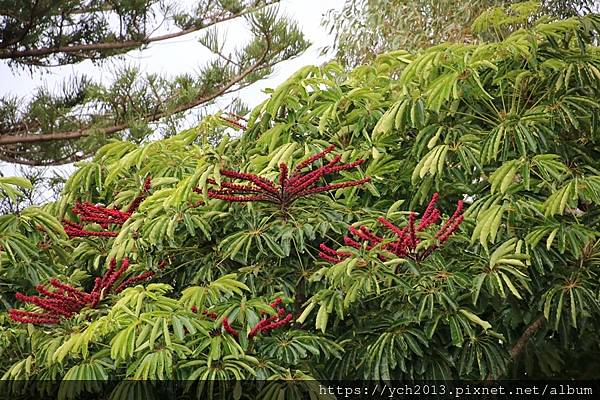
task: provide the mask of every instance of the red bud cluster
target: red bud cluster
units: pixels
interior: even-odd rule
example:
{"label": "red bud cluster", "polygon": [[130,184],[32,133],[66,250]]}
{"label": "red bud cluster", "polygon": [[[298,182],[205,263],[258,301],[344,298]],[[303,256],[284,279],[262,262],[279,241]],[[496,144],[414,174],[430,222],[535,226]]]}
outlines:
{"label": "red bud cluster", "polygon": [[[54,288],[52,291],[43,285],[35,286],[40,296],[27,296],[21,293],[16,293],[16,298],[21,301],[33,304],[46,311],[42,313],[13,309],[9,310],[10,317],[17,322],[37,324],[58,324],[61,317],[69,318],[78,313],[85,307],[96,308],[98,304],[113,288],[116,281],[125,273],[129,266],[129,258],[124,258],[119,269],[116,269],[117,264],[115,260],[111,260],[108,271],[101,277],[97,277],[92,291],[88,293],[75,288],[56,279],[52,279],[48,282]],[[148,279],[154,275],[153,271],[148,271],[138,276],[126,279],[112,292],[119,293],[128,286]]]}
{"label": "red bud cluster", "polygon": [[222,323],[223,327],[227,333],[228,333],[233,336],[238,337],[239,337],[239,332],[232,328],[229,324],[228,318],[226,317],[224,317]]}
{"label": "red bud cluster", "polygon": [[[325,150],[310,157],[299,163],[290,174],[288,166],[284,162],[279,165],[280,174],[276,182],[253,174],[223,169],[220,174],[226,177],[250,182],[247,184],[238,184],[230,182],[221,182],[220,189],[208,189],[208,197],[233,202],[250,202],[257,201],[268,202],[279,205],[282,210],[299,198],[323,192],[361,185],[370,181],[369,177],[362,179],[321,186],[316,186],[322,177],[334,173],[354,168],[362,164],[364,160],[360,159],[348,164],[338,164],[342,157],[338,155],[321,167],[308,172],[302,172],[303,169],[323,158],[334,149],[336,145],[330,145]],[[208,180],[212,185],[217,183],[213,180]],[[195,192],[201,192],[196,187]]]}
{"label": "red bud cluster", "polygon": [[[140,204],[147,195],[149,191],[151,183],[151,177],[146,177],[143,188],[141,192],[133,201],[126,212],[121,211],[114,209],[106,208],[99,204],[95,205],[88,202],[80,203],[76,203],[72,210],[74,214],[78,215],[81,222],[96,223],[106,230],[111,225],[123,225],[131,216],[136,211]],[[85,230],[82,225],[67,220],[63,220],[63,226],[66,233],[71,237],[87,237],[91,236],[108,237],[116,237],[119,232],[109,231],[93,231]]]}
{"label": "red bud cluster", "polygon": [[[463,201],[459,200],[455,212],[442,226],[435,235],[438,243],[421,252],[416,251],[419,240],[415,234],[440,221],[440,212],[435,206],[439,196],[435,192],[417,226],[415,212],[410,212],[408,223],[403,229],[399,228],[383,217],[378,219],[384,226],[395,234],[396,238],[393,242],[388,242],[382,237],[376,235],[363,226],[357,229],[349,225],[348,230],[353,236],[362,241],[362,243],[350,236],[344,236],[344,245],[360,249],[364,246],[368,251],[383,243],[379,249],[402,258],[409,258],[417,261],[421,261],[440,245],[447,241],[450,236],[457,230],[464,218],[462,214],[463,206]],[[321,243],[319,257],[333,263],[337,263],[352,255],[349,253],[335,250]],[[377,256],[382,260],[386,260],[386,255],[382,252]]]}
{"label": "red bud cluster", "polygon": [[209,311],[205,310],[201,313],[211,319],[216,320],[218,317],[218,315],[214,312]]}
{"label": "red bud cluster", "polygon": [[[250,339],[261,333],[266,333],[272,330],[277,329],[291,322],[294,316],[290,313],[287,313],[283,307],[279,307],[282,301],[281,297],[277,299],[269,305],[278,313],[263,319],[256,324],[248,333],[248,338]],[[223,329],[232,336],[239,337],[239,332],[231,326],[227,317],[224,317],[222,321]],[[214,320],[218,318],[217,314],[205,310],[201,313]],[[197,307],[193,306],[191,311],[198,312]],[[267,313],[261,312],[261,316]]]}
{"label": "red bud cluster", "polygon": [[248,338],[252,338],[261,333],[266,333],[272,330],[280,328],[285,325],[292,321],[293,316],[291,313],[287,313],[283,307],[279,307],[282,301],[282,298],[278,298],[270,304],[270,307],[277,311],[277,314],[268,317],[260,321],[250,330],[248,334]]}
{"label": "red bud cluster", "polygon": [[141,203],[145,198],[149,192],[151,185],[151,177],[147,176],[144,182],[144,184],[142,190],[138,195],[133,201],[129,207],[127,211],[127,213],[131,215],[132,213],[136,211]]}

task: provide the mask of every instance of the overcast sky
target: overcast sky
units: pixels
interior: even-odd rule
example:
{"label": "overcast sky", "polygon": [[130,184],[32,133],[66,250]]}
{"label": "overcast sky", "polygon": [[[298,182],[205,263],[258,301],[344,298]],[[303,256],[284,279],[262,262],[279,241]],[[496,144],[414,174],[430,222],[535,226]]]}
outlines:
{"label": "overcast sky", "polygon": [[[299,57],[279,64],[268,78],[260,81],[234,95],[251,107],[255,106],[265,99],[264,88],[274,88],[302,66],[321,63],[327,60],[327,56],[320,56],[321,49],[332,43],[333,39],[321,24],[323,16],[330,9],[340,10],[345,0],[282,0],[279,7],[280,13],[296,21],[308,40],[313,44]],[[143,71],[171,75],[197,71],[210,54],[197,40],[201,33],[193,33],[185,36],[162,42],[154,43],[144,51],[135,50],[127,53],[122,63],[139,67]],[[112,75],[111,70],[114,65],[106,64],[97,67],[88,61],[72,66],[56,67],[48,69],[43,72],[36,72],[32,75],[22,70],[11,70],[4,62],[0,62],[0,80],[2,84],[0,95],[12,94],[25,97],[40,85],[45,85],[52,89],[58,87],[64,79],[76,74],[85,74],[101,81],[111,80]],[[247,42],[248,36],[243,19],[237,19],[221,25],[221,32],[226,35],[228,45],[232,46]],[[13,166],[5,163],[0,163],[0,171],[6,176],[15,174]],[[220,101],[219,104],[227,104],[231,101],[231,97]],[[64,174],[68,174],[71,168],[59,168]]]}

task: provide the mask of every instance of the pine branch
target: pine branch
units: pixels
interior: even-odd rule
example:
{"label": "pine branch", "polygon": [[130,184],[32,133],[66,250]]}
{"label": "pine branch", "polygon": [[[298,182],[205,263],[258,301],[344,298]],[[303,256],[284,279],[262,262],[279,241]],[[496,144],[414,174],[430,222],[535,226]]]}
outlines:
{"label": "pine branch", "polygon": [[[104,128],[93,128],[88,126],[78,130],[65,132],[38,134],[12,135],[7,135],[3,132],[0,132],[0,145],[23,143],[35,143],[77,139],[94,134],[111,135],[124,130],[131,126],[130,121]],[[143,119],[147,122],[155,122],[167,116],[177,114],[199,106],[211,101],[220,96],[229,92],[232,87],[240,82],[252,73],[259,69],[268,67],[271,64],[263,65],[270,50],[267,46],[264,52],[255,63],[237,75],[230,79],[228,83],[223,86],[212,94],[200,97],[193,101],[179,106],[172,110],[164,110],[158,113],[147,114]]]}
{"label": "pine branch", "polygon": [[138,40],[131,40],[85,44],[45,47],[35,49],[19,50],[0,50],[0,59],[18,59],[32,57],[39,57],[54,54],[74,54],[98,51],[130,50],[153,43],[167,40],[187,35],[217,24],[243,16],[253,12],[259,9],[279,2],[281,0],[265,0],[264,3],[257,6],[246,8],[239,12],[226,16],[221,17],[189,28],[161,35],[148,37]]}

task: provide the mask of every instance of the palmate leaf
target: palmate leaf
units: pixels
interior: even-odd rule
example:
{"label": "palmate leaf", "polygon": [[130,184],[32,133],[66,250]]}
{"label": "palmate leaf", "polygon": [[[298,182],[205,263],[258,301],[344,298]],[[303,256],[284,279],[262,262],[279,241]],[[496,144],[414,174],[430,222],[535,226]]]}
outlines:
{"label": "palmate leaf", "polygon": [[315,307],[319,305],[315,320],[315,328],[321,330],[322,334],[326,331],[330,315],[335,311],[338,318],[340,319],[344,319],[343,299],[342,295],[338,290],[328,289],[323,289],[312,297],[305,303],[306,307],[296,321],[303,324]]}
{"label": "palmate leaf", "polygon": [[531,163],[532,167],[536,167],[534,170],[536,174],[540,176],[544,180],[548,182],[561,181],[568,172],[568,168],[564,163],[559,155],[555,154],[540,154],[542,155],[537,155],[532,158]]}
{"label": "palmate leaf", "polygon": [[283,361],[286,364],[291,366],[298,365],[304,359],[313,359],[328,360],[332,358],[336,358],[340,359],[344,350],[341,346],[332,340],[322,336],[298,330],[290,330],[278,335],[264,338],[259,342],[260,353],[271,359]]}
{"label": "palmate leaf", "polygon": [[249,291],[250,289],[243,283],[236,280],[237,274],[227,274],[211,282],[205,286],[192,286],[185,289],[182,293],[180,301],[183,306],[189,309],[194,306],[201,310],[208,308],[208,306],[234,294],[242,295],[244,291]]}
{"label": "palmate leaf", "polygon": [[[188,382],[186,389],[188,392],[195,388],[195,395],[201,397],[216,398],[219,394],[230,393],[232,392],[231,388],[232,382],[251,379],[256,375],[255,370],[258,363],[257,359],[248,355],[227,355],[211,363],[211,359],[202,358],[182,363],[179,367],[183,369],[185,378]],[[239,388],[232,391],[236,394]]]}
{"label": "palmate leaf", "polygon": [[575,257],[580,257],[585,247],[594,240],[599,235],[596,231],[588,229],[584,224],[563,222],[550,222],[531,231],[524,239],[530,246],[535,247],[546,237],[544,242],[546,250],[549,251],[554,247],[560,254],[564,254],[568,250]]}
{"label": "palmate leaf", "polygon": [[[328,394],[323,394],[321,388],[322,384],[313,377],[299,370],[295,370],[287,369],[280,373],[274,374],[267,378],[267,383],[258,394],[258,397],[262,399],[277,400],[282,398],[295,400],[306,399],[325,399],[330,400],[336,397]],[[287,385],[288,380],[295,383],[292,385]]]}
{"label": "palmate leaf", "polygon": [[[454,347],[461,348],[476,336],[477,336],[476,330],[483,329],[484,334],[498,336],[498,334],[491,329],[491,324],[465,308],[461,308],[439,320],[444,326],[445,324],[450,332],[450,342]],[[436,326],[430,326],[429,329],[431,336],[433,336],[433,331],[440,328]]]}
{"label": "palmate leaf", "polygon": [[62,226],[55,217],[43,209],[38,207],[29,207],[21,212],[16,220],[17,229],[24,230],[31,232],[35,231],[44,232],[55,242],[59,240],[67,237]]}
{"label": "palmate leaf", "polygon": [[419,161],[413,172],[411,180],[414,184],[419,178],[423,178],[427,175],[436,176],[440,177],[443,173],[445,169],[447,156],[450,146],[448,145],[437,145]]}
{"label": "palmate leaf", "polygon": [[559,281],[542,296],[544,317],[551,322],[554,330],[558,330],[564,316],[567,324],[574,328],[578,328],[578,320],[590,314],[599,311],[599,305],[593,292],[586,287],[587,279],[574,273],[571,277]]}
{"label": "palmate leaf", "polygon": [[72,367],[66,372],[59,388],[58,395],[58,399],[68,399],[79,398],[82,393],[98,393],[103,389],[104,383],[108,381],[109,374],[103,363],[98,360],[92,360],[92,361],[76,365]]}
{"label": "palmate leaf", "polygon": [[482,263],[474,269],[481,272],[473,277],[473,304],[477,304],[481,291],[485,286],[485,292],[492,296],[498,295],[502,298],[506,298],[507,292],[510,293],[518,299],[523,299],[522,292],[518,289],[522,288],[529,292],[528,276],[524,271],[527,267],[524,261],[529,259],[528,255],[520,253],[519,249],[522,243],[513,238],[500,245],[492,252],[486,265]]}
{"label": "palmate leaf", "polygon": [[494,243],[498,234],[502,221],[503,215],[507,208],[505,204],[494,204],[499,201],[497,199],[495,202],[483,211],[479,211],[477,219],[477,223],[471,237],[471,244],[478,240],[486,249],[488,241]]}
{"label": "palmate leaf", "polygon": [[[0,232],[0,255],[6,254],[11,263],[17,263],[21,262],[26,263],[31,263],[33,257],[37,255],[38,251],[34,243],[33,243],[25,236],[17,232],[9,232]],[[0,266],[2,266],[1,262],[2,258],[0,257]]]}
{"label": "palmate leaf", "polygon": [[490,191],[493,195],[498,190],[501,194],[505,194],[507,190],[514,182],[517,173],[521,165],[520,160],[512,160],[503,163],[501,167],[500,167],[489,177],[489,181],[491,185]]}
{"label": "palmate leaf", "polygon": [[[392,379],[396,376],[404,375],[410,378],[413,378],[413,372],[410,367],[411,362],[425,355],[428,342],[424,333],[416,327],[398,325],[379,335],[375,341],[367,347],[366,355],[365,378],[380,381],[388,381]],[[395,372],[396,368],[400,370]]]}
{"label": "palmate leaf", "polygon": [[472,376],[477,379],[484,379],[487,377],[496,377],[503,376],[506,371],[508,362],[506,353],[503,349],[500,341],[496,335],[491,335],[479,334],[470,338],[464,347],[460,349],[457,363],[461,376]]}
{"label": "palmate leaf", "polygon": [[8,177],[0,176],[0,199],[7,197],[13,202],[16,201],[18,196],[22,194],[22,189],[33,189],[33,186],[30,181],[24,178],[20,177]]}
{"label": "palmate leaf", "polygon": [[556,214],[563,214],[566,208],[572,206],[578,197],[578,179],[575,178],[559,189],[550,195],[544,203],[545,213],[546,216],[552,216]]}
{"label": "palmate leaf", "polygon": [[137,365],[132,379],[151,380],[163,380],[171,378],[173,373],[173,355],[171,350],[163,348],[163,349],[148,353],[143,357]]}
{"label": "palmate leaf", "polygon": [[[289,382],[313,377],[365,379],[481,379],[517,376],[583,376],[596,374],[599,320],[597,267],[600,190],[597,126],[599,59],[594,43],[599,19],[546,20],[536,28],[536,17],[513,12],[492,14],[497,42],[440,44],[416,54],[392,53],[351,71],[335,64],[302,69],[249,114],[238,110],[239,131],[228,138],[218,115],[206,117],[200,125],[175,136],[138,145],[114,141],[90,160],[79,164],[56,204],[0,217],[0,282],[2,307],[18,307],[14,292],[30,293],[51,276],[89,290],[114,257],[129,256],[135,269],[152,268],[153,282],[104,295],[99,308],[83,310],[78,316],[54,325],[21,325],[0,312],[0,370],[7,379],[57,380],[89,372],[86,365],[100,364],[110,378],[132,380],[114,388],[113,397],[164,398],[161,392],[134,385],[134,379],[191,380],[189,396],[253,397],[232,381],[255,379],[265,382],[260,398],[317,398],[320,392],[295,388]],[[279,162],[291,163],[321,151],[329,143],[335,144],[343,161],[365,158],[360,170],[373,179],[365,191],[342,190],[301,199],[284,218],[263,205],[227,203],[208,197],[209,185],[223,189],[222,166],[261,173],[269,180],[277,179]],[[348,225],[369,227],[380,215],[397,222],[410,218],[408,213],[425,203],[435,191],[440,193],[439,211],[445,217],[459,198],[470,204],[460,229],[446,248],[422,259],[380,261],[376,250],[348,249],[353,259],[325,266],[317,259],[321,243],[341,245]],[[55,221],[70,213],[75,201],[88,201],[123,211],[137,195],[141,182],[152,176],[152,191],[115,237],[65,239]],[[267,305],[275,296],[285,298],[285,310],[297,320],[248,340],[249,329],[275,311]],[[541,309],[548,319],[511,360],[511,350]],[[439,245],[429,228],[416,234],[418,251]],[[359,176],[340,170],[343,179]],[[233,329],[223,327],[225,316]]]}

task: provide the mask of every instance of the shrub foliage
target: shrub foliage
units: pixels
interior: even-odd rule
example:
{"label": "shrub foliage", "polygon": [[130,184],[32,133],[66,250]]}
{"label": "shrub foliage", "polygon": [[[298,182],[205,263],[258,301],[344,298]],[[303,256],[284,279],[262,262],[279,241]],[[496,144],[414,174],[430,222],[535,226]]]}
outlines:
{"label": "shrub foliage", "polygon": [[[375,62],[346,72],[335,63],[301,68],[238,124],[209,116],[197,127],[170,138],[141,145],[115,141],[103,147],[91,161],[79,164],[58,202],[0,218],[0,302],[7,311],[0,314],[0,372],[5,379],[222,379],[274,379],[264,387],[263,399],[298,396],[276,379],[422,379],[536,377],[597,377],[600,321],[598,266],[600,251],[598,236],[600,194],[599,111],[600,53],[594,44],[600,19],[592,15],[553,22],[543,21],[488,43],[439,45],[417,54],[400,51],[380,55]],[[104,292],[95,307],[84,306],[68,317],[56,316],[50,323],[26,324],[11,320],[7,310],[41,311],[14,298],[35,294],[35,286],[59,281],[88,294],[99,277],[110,276],[125,257],[130,262],[119,281],[151,272],[128,288]],[[237,197],[273,199],[282,194],[286,178],[311,164],[321,191],[309,189],[282,208],[279,201],[240,201]],[[118,222],[81,220],[81,204],[126,213],[137,203],[132,213]],[[116,235],[66,235],[60,221],[65,219],[87,231],[111,231]],[[478,20],[478,28],[490,30],[503,23],[498,10]],[[3,192],[14,196],[22,182],[0,177]],[[220,391],[218,384],[199,386],[199,390]]]}

